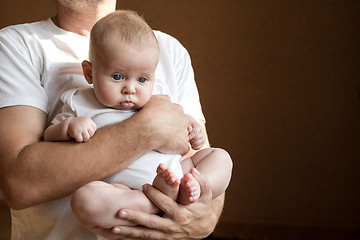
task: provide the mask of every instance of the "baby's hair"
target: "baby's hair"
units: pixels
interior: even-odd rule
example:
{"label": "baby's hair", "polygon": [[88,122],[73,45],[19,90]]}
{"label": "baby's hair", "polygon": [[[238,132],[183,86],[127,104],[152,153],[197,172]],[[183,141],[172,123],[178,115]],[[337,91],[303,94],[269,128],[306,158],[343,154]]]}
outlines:
{"label": "baby's hair", "polygon": [[95,56],[96,48],[101,45],[105,46],[113,41],[120,41],[121,43],[130,44],[133,46],[149,46],[149,41],[153,41],[157,46],[157,40],[151,28],[142,17],[135,12],[130,10],[118,10],[111,13],[98,21],[94,26],[91,31],[90,37],[90,41],[89,60],[93,61]]}

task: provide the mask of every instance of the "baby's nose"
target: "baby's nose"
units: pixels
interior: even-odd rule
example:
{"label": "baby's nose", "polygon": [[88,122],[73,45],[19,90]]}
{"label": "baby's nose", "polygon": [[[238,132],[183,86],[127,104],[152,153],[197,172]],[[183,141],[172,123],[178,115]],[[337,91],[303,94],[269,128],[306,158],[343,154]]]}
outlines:
{"label": "baby's nose", "polygon": [[136,91],[134,84],[131,83],[127,83],[122,89],[122,94],[134,94]]}

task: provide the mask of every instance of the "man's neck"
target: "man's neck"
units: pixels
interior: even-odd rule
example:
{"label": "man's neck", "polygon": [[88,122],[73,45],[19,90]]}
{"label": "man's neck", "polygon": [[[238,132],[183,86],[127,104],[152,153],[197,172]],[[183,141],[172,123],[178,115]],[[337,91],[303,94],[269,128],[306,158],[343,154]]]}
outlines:
{"label": "man's neck", "polygon": [[96,22],[101,18],[114,11],[116,7],[116,0],[105,0],[100,3],[95,4],[91,5],[85,4],[75,6],[71,6],[63,4],[59,0],[57,3],[57,15],[52,18],[53,22],[59,27],[77,34],[88,37],[90,34],[91,29]]}

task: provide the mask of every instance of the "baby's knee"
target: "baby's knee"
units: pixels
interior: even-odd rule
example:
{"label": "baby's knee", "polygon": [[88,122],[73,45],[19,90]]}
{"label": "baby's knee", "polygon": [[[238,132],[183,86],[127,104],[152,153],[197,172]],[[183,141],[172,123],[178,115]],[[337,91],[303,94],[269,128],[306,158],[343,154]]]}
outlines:
{"label": "baby's knee", "polygon": [[81,218],[79,220],[83,219],[85,221],[88,216],[95,216],[97,215],[97,211],[101,209],[98,204],[101,204],[102,199],[101,201],[102,194],[100,192],[101,188],[101,184],[102,185],[107,183],[95,181],[87,184],[81,187],[73,193],[71,201],[71,207],[74,214],[77,218]]}
{"label": "baby's knee", "polygon": [[230,171],[231,171],[233,167],[233,163],[230,155],[226,150],[219,148],[213,148],[213,154],[216,154],[216,158],[218,158],[222,163],[223,165],[228,167]]}

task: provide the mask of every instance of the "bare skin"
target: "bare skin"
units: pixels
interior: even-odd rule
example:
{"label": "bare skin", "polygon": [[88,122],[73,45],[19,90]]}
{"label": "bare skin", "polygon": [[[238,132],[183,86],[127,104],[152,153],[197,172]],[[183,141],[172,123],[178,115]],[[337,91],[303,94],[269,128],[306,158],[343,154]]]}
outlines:
{"label": "bare skin", "polygon": [[[110,176],[126,167],[131,162],[153,148],[172,153],[183,140],[182,149],[185,153],[188,148],[186,140],[187,136],[186,126],[188,122],[184,116],[183,121],[183,129],[179,128],[173,134],[180,136],[178,144],[171,139],[165,140],[168,135],[160,125],[168,115],[168,111],[175,111],[179,115],[173,119],[168,118],[169,124],[167,131],[177,126],[170,126],[172,121],[177,122],[176,118],[182,118],[181,108],[172,104],[164,97],[154,97],[147,106],[129,121],[123,122],[110,127],[98,130],[97,134],[86,144],[78,144],[71,142],[41,142],[41,136],[45,128],[46,114],[34,107],[19,106],[0,109],[0,132],[3,137],[0,147],[1,165],[1,189],[10,208],[19,209],[67,196],[88,182]],[[157,106],[159,102],[168,102],[168,110],[164,112]],[[154,110],[157,114],[160,118],[153,116]],[[108,144],[100,144],[105,142]]]}
{"label": "bare skin", "polygon": [[201,189],[201,194],[199,198],[195,203],[187,205],[179,205],[169,197],[163,194],[162,192],[151,185],[144,185],[143,191],[150,200],[165,213],[164,217],[155,215],[132,209],[123,209],[118,212],[118,218],[128,221],[138,226],[120,226],[110,229],[94,228],[93,231],[107,238],[142,239],[158,240],[163,239],[202,239],[210,234],[209,229],[214,229],[221,214],[225,197],[225,193],[214,199],[213,200],[209,182],[202,174],[198,175],[192,171],[191,173],[199,184]]}
{"label": "bare skin", "polygon": [[180,181],[176,176],[171,169],[166,166],[165,164],[161,163],[158,167],[156,171],[157,171],[157,175],[154,180],[152,185],[154,186],[163,193],[172,199],[176,201],[178,199],[178,195],[179,191]]}
{"label": "bare skin", "polygon": [[[150,201],[142,191],[137,190],[133,190],[126,186],[121,184],[110,184],[99,181],[94,181],[82,187],[75,192],[72,197],[72,209],[74,214],[84,227],[96,233],[100,233],[109,238],[114,238],[114,234],[108,230],[108,234],[99,229],[112,229],[114,225],[129,226],[136,226],[136,224],[116,217],[116,212],[121,208],[129,208],[147,213],[154,214],[159,213],[160,209]],[[180,179],[162,162],[157,169],[157,174],[152,184],[153,186],[172,200],[182,204],[181,206],[189,205],[198,201],[201,195],[201,187],[196,177],[200,175],[199,171],[210,178],[211,192],[211,197],[218,197],[225,189],[230,179],[232,164],[228,154],[222,149],[207,148],[199,151],[193,156],[182,161],[182,169],[186,174]],[[216,177],[212,176],[216,173]]]}
{"label": "bare skin", "polygon": [[191,173],[185,173],[182,179],[178,179],[171,169],[164,164],[160,164],[157,169],[157,174],[152,185],[166,195],[172,199],[184,205],[190,204],[196,201],[200,196],[200,185],[196,180]]}
{"label": "bare skin", "polygon": [[[41,142],[47,119],[46,114],[37,108],[26,106],[14,106],[0,109],[0,134],[2,138],[0,146],[0,188],[8,205],[14,209],[22,209],[69,195],[81,186],[89,182],[110,176],[119,171],[143,154],[153,149],[163,152],[176,152],[184,154],[188,151],[187,132],[188,120],[182,116],[182,111],[180,107],[172,104],[162,95],[153,99],[135,116],[130,120],[99,130],[91,140],[84,144],[80,144],[72,142]],[[192,239],[203,238],[212,232],[220,215],[224,201],[224,194],[211,201],[211,192],[207,180],[199,181],[202,188],[202,193],[198,201],[185,208],[149,185],[144,191],[148,198],[166,213],[164,219],[155,215],[132,210],[122,211],[119,217],[144,227],[121,227],[121,233],[112,236],[121,238],[166,239],[176,239],[185,238]],[[80,6],[76,8],[66,5],[64,0],[57,0],[58,13],[53,19],[54,23],[59,27],[87,37],[93,25],[99,18],[115,10],[116,0],[104,0],[96,6]],[[118,145],[126,139],[125,151]],[[107,234],[109,230],[97,229]]]}
{"label": "bare skin", "polygon": [[86,1],[79,1],[76,3],[71,4],[66,2],[66,0],[57,0],[57,15],[52,19],[56,25],[66,30],[88,37],[90,33],[92,26],[101,18],[114,11],[116,7],[116,0],[104,0],[98,4],[87,4]]}

